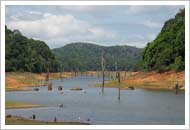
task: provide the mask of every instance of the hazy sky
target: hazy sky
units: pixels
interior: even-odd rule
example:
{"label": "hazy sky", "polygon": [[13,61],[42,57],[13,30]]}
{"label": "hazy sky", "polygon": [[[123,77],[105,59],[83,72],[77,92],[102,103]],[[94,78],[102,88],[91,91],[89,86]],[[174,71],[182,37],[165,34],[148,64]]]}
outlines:
{"label": "hazy sky", "polygon": [[116,45],[129,45],[139,47],[145,47],[147,43],[153,40],[160,31],[165,21],[169,19],[169,18],[173,18],[180,8],[184,8],[184,6],[174,6],[170,5],[156,6],[141,6],[143,5],[129,6],[125,5],[119,6],[57,6],[27,6],[29,5],[21,6],[12,6],[8,5],[10,6],[6,6],[6,25],[11,29],[17,29],[21,31],[23,35],[36,39],[44,41],[48,44],[50,48],[55,48],[60,47],[72,42],[88,42],[95,43],[101,45],[107,46]]}

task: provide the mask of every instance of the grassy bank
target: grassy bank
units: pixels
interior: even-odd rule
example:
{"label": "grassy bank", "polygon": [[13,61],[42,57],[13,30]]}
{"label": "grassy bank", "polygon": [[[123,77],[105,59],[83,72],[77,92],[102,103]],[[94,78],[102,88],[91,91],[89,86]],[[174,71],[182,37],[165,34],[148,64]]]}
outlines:
{"label": "grassy bank", "polygon": [[6,125],[89,125],[88,123],[72,122],[58,122],[60,121],[54,122],[40,121],[36,120],[28,119],[16,116],[9,116],[11,117],[6,117],[5,120]]}
{"label": "grassy bank", "polygon": [[6,101],[5,104],[5,108],[8,109],[13,109],[26,108],[35,108],[42,107],[42,106],[34,104],[19,102]]}
{"label": "grassy bank", "polygon": [[[181,90],[185,90],[185,82],[184,77],[185,79],[184,72],[173,72],[169,71],[171,72],[160,73],[154,72],[121,72],[121,80],[120,87],[123,89],[127,89],[130,87],[132,87],[146,89],[161,90],[159,89],[166,90],[170,90],[174,89],[175,86],[177,82],[179,83],[180,87]],[[105,83],[105,87],[118,87],[119,85],[117,80],[113,80],[111,81],[107,81],[109,82]],[[101,84],[97,85],[97,86],[101,87]]]}

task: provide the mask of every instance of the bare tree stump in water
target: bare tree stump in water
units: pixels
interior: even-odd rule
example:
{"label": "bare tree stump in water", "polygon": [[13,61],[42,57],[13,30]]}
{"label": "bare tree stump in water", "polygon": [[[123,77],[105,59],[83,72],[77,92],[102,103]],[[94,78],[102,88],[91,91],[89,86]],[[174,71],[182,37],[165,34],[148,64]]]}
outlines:
{"label": "bare tree stump in water", "polygon": [[35,120],[36,119],[36,115],[34,114],[33,113],[32,119]]}
{"label": "bare tree stump in water", "polygon": [[177,96],[179,89],[179,85],[177,81],[177,84],[175,86],[175,93]]}
{"label": "bare tree stump in water", "polygon": [[105,80],[105,71],[104,73],[105,69],[105,65],[104,52],[102,52],[102,59],[101,57],[102,61],[101,59],[102,69],[102,93],[104,93],[104,86],[105,82],[104,84]]}
{"label": "bare tree stump in water", "polygon": [[61,91],[62,90],[62,86],[58,86],[58,90]]}
{"label": "bare tree stump in water", "polygon": [[49,66],[47,69],[46,79],[45,80],[47,85],[47,81],[49,81]]}
{"label": "bare tree stump in water", "polygon": [[57,122],[57,119],[55,115],[54,122]]}
{"label": "bare tree stump in water", "polygon": [[118,100],[120,100],[120,72],[116,72],[119,74],[117,74],[118,78],[118,85],[119,83],[118,90]]}
{"label": "bare tree stump in water", "polygon": [[52,89],[52,84],[50,84],[52,83],[48,84],[48,91],[51,91]]}

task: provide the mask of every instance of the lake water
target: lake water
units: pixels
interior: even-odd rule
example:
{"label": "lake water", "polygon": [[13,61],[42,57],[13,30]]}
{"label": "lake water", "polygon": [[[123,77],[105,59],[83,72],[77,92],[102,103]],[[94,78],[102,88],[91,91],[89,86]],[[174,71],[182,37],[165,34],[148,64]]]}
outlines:
{"label": "lake water", "polygon": [[[28,118],[35,114],[36,116],[36,120],[54,121],[55,116],[58,121],[75,121],[101,125],[135,125],[133,124],[142,125],[165,125],[163,124],[172,125],[172,124],[179,125],[184,125],[185,121],[185,96],[184,92],[180,92],[177,96],[173,91],[151,91],[139,89],[131,90],[121,90],[121,98],[119,102],[118,97],[118,89],[112,88],[104,88],[104,95],[101,91],[101,88],[93,87],[88,84],[101,83],[101,79],[94,77],[81,76],[79,77],[75,77],[62,80],[54,80],[50,81],[53,85],[53,91],[47,91],[47,87],[42,87],[37,91],[6,92],[6,101],[13,101],[23,102],[39,104],[45,107],[40,108],[14,109],[6,109],[6,115],[8,114],[20,116]],[[69,89],[78,87],[83,88],[83,91],[72,91]],[[57,86],[63,86],[63,90],[59,92]],[[63,104],[63,108],[58,107],[60,103]]]}

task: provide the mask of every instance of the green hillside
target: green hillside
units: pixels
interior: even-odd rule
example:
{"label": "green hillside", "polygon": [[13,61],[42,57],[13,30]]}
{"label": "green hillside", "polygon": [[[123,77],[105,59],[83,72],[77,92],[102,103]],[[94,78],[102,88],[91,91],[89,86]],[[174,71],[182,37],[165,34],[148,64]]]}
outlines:
{"label": "green hillside", "polygon": [[57,61],[54,56],[54,55],[46,44],[42,41],[31,39],[28,38],[22,35],[20,31],[16,30],[12,31],[6,27],[5,28],[5,50],[6,56],[5,60],[6,68],[5,66],[6,72],[13,71],[36,72],[34,73],[46,72],[48,67],[50,71],[57,71],[58,69],[58,65]]}
{"label": "green hillside", "polygon": [[183,9],[184,10],[180,10],[179,13],[176,14],[175,18],[170,19],[167,21],[165,23],[161,31],[158,35],[155,40],[149,43],[148,44],[144,51],[142,56],[144,68],[149,71],[152,70],[165,71],[170,70],[181,71],[185,69],[185,10]]}
{"label": "green hillside", "polygon": [[64,67],[64,70],[69,71],[77,71],[96,70],[101,70],[101,56],[103,51],[104,51],[106,63],[106,70],[115,70],[115,65],[116,61],[118,65],[118,70],[134,70],[139,68],[136,64],[140,61],[142,49],[136,48],[137,47],[125,46],[108,46],[110,47],[101,46],[89,43],[84,43],[78,42],[80,43],[74,43],[68,44],[61,48],[59,48],[53,49],[53,51],[56,56],[62,63]]}

